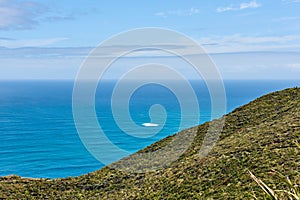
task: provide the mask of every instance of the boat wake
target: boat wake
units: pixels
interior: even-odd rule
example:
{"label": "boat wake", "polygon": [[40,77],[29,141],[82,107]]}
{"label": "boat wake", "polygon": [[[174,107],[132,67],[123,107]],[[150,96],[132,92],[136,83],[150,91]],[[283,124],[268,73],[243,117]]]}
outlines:
{"label": "boat wake", "polygon": [[146,127],[157,127],[158,125],[159,124],[151,123],[143,123],[142,125]]}

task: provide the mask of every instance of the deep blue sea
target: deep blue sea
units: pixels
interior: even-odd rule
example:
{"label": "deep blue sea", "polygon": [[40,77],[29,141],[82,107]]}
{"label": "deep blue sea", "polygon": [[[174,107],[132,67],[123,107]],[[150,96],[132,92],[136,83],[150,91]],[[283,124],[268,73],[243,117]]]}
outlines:
{"label": "deep blue sea", "polygon": [[[105,166],[93,157],[81,142],[74,123],[72,111],[72,101],[73,81],[1,81],[0,86],[0,176],[15,174],[26,177],[46,177],[50,178],[76,176],[88,173]],[[179,129],[180,117],[180,105],[174,94],[166,88],[155,84],[145,85],[132,94],[129,104],[131,117],[137,125],[151,122],[148,112],[151,105],[160,104],[166,109],[167,119],[161,131],[152,137],[138,138],[124,133],[117,125],[112,115],[110,107],[110,101],[112,93],[113,82],[107,81],[98,87],[95,97],[95,107],[99,123],[106,135],[113,144],[131,153],[135,152],[144,147],[169,135],[176,133]],[[300,80],[290,81],[224,81],[227,100],[227,113],[240,106],[247,103],[264,94],[290,87],[300,86]],[[199,124],[219,116],[211,116],[210,108],[211,104],[209,93],[206,86],[203,82],[191,81],[198,99],[200,111]],[[197,124],[183,124],[182,129]],[[186,97],[187,102],[190,97]]]}

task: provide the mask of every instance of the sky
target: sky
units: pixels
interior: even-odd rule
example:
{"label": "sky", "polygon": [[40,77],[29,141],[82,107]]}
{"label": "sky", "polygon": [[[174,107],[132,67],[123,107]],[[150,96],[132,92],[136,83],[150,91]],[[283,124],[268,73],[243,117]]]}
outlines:
{"label": "sky", "polygon": [[[198,42],[211,57],[218,68],[223,79],[299,79],[300,71],[300,0],[216,0],[212,1],[196,0],[136,1],[138,0],[122,1],[76,0],[72,1],[68,0],[55,1],[51,0],[0,0],[0,80],[15,79],[74,79],[82,63],[87,57],[90,51],[103,41],[119,33],[132,29],[147,27],[156,27],[169,29],[180,32]],[[123,65],[130,65],[130,61],[124,61]],[[143,55],[136,59],[142,59]]]}

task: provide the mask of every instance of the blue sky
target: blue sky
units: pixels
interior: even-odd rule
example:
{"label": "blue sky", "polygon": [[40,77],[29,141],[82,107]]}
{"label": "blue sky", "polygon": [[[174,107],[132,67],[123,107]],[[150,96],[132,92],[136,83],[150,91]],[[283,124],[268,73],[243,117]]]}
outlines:
{"label": "blue sky", "polygon": [[81,63],[92,48],[97,46],[100,42],[120,32],[135,28],[150,27],[161,27],[176,30],[192,38],[202,45],[215,61],[224,79],[298,79],[300,72],[300,0],[250,0],[234,1],[224,0],[206,1],[202,0],[192,1],[173,0],[169,1],[101,1],[91,0],[85,1],[81,0],[71,1],[64,0],[60,1],[44,0],[35,1],[9,0],[0,0],[0,79],[74,79]]}

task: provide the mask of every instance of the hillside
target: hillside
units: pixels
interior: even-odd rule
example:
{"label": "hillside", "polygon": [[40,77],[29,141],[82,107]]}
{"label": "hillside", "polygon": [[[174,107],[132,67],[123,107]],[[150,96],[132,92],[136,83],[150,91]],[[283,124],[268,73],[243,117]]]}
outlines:
{"label": "hillside", "polygon": [[[188,134],[197,134],[188,150],[177,160],[167,167],[153,172],[141,173],[127,173],[107,167],[92,173],[74,178],[56,179],[52,180],[46,179],[27,179],[16,176],[0,177],[0,199],[24,199],[28,198],[39,199],[88,199],[212,199],[254,199],[254,195],[258,200],[263,198],[264,194],[259,187],[250,177],[247,171],[251,170],[254,174],[274,189],[283,189],[287,186],[276,178],[272,169],[288,176],[295,183],[300,184],[300,151],[295,142],[300,142],[300,88],[292,88],[262,96],[248,104],[238,108],[224,117],[225,124],[219,141],[207,157],[200,158],[198,154],[204,135],[208,127],[209,122],[178,133],[184,137]],[[145,152],[155,151],[170,142],[174,136],[170,136],[140,151]],[[124,165],[126,158],[112,165],[117,166]],[[210,123],[217,123],[217,120]]]}

